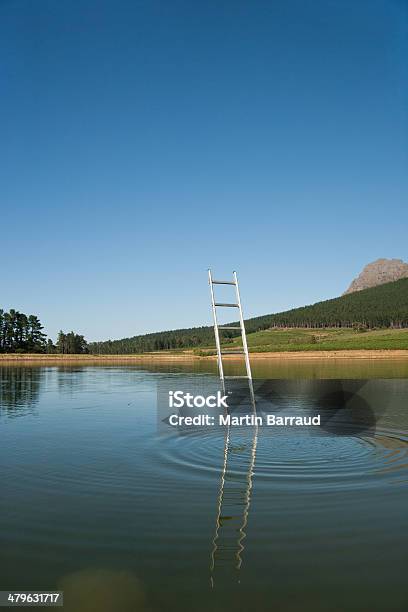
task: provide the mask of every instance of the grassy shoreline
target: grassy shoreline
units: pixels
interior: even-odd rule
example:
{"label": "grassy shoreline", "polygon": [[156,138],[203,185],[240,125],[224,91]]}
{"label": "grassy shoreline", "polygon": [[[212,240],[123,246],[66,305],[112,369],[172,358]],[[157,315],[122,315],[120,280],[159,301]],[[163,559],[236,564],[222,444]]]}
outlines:
{"label": "grassy shoreline", "polygon": [[[313,329],[297,328],[273,328],[247,335],[248,345],[252,360],[290,360],[377,359],[408,359],[408,329],[391,329],[368,330],[360,333],[348,328]],[[112,363],[157,363],[211,361],[216,359],[215,347],[210,345],[206,347],[155,351],[136,354],[121,354],[117,355],[107,354],[12,354],[0,354],[0,363]],[[224,338],[222,343],[225,350],[241,347],[241,338]],[[237,362],[243,359],[241,355],[224,355],[226,360]]]}

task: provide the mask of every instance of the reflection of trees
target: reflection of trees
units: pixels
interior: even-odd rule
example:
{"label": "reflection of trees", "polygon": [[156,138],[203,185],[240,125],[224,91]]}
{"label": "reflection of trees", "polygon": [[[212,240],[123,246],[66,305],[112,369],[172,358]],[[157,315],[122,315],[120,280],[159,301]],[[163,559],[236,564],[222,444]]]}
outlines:
{"label": "reflection of trees", "polygon": [[[224,445],[224,453],[217,507],[217,516],[210,561],[211,583],[214,587],[215,578],[236,576],[239,581],[238,573],[241,568],[243,560],[244,542],[249,513],[252,490],[252,480],[255,463],[258,435],[258,424],[251,427],[233,428],[233,437],[229,426],[226,431]],[[250,386],[250,408],[247,412],[257,416],[252,386]]]}
{"label": "reflection of trees", "polygon": [[70,394],[80,391],[86,387],[86,378],[85,376],[86,372],[89,368],[79,366],[67,365],[68,366],[59,365],[57,371],[57,384],[59,393]]}
{"label": "reflection of trees", "polygon": [[42,368],[37,368],[14,366],[2,366],[0,369],[0,408],[7,411],[10,416],[19,416],[21,409],[30,409],[38,402],[42,375]]}

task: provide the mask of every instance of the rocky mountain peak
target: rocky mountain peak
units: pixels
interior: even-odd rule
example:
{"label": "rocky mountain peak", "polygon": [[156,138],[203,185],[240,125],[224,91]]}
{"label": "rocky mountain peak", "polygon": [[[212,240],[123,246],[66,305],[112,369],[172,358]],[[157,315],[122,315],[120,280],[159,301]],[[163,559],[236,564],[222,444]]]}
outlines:
{"label": "rocky mountain peak", "polygon": [[400,259],[386,259],[382,258],[368,264],[364,268],[357,278],[354,279],[349,287],[343,295],[398,280],[402,278],[408,277],[408,263],[406,263]]}

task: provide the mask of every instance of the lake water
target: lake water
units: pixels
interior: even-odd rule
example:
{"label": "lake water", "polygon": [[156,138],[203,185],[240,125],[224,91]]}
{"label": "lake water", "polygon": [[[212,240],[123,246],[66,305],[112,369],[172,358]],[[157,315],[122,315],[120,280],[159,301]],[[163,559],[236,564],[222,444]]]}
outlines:
{"label": "lake water", "polygon": [[325,431],[323,435],[279,429],[247,427],[226,432],[219,428],[182,430],[163,426],[157,408],[157,390],[164,385],[181,389],[199,381],[218,386],[214,365],[96,366],[0,367],[0,487],[0,590],[63,590],[67,612],[190,611],[343,611],[407,611],[408,605],[407,567],[408,557],[408,384],[407,362],[358,362],[274,363],[255,365],[255,377],[273,380],[275,409],[302,412],[332,409],[335,402],[360,400],[375,418],[374,424],[354,432]]}

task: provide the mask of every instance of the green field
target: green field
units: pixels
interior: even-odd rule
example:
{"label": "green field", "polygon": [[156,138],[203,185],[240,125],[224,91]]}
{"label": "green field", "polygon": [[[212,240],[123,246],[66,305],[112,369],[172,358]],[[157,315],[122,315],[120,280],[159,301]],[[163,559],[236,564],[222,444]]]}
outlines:
{"label": "green field", "polygon": [[[398,349],[408,349],[408,329],[383,329],[360,332],[352,329],[339,328],[323,329],[286,328],[284,329],[271,329],[248,334],[247,339],[250,352],[301,351],[321,351],[357,349],[363,350]],[[234,339],[222,344],[227,348],[240,347],[241,343],[239,339]]]}

